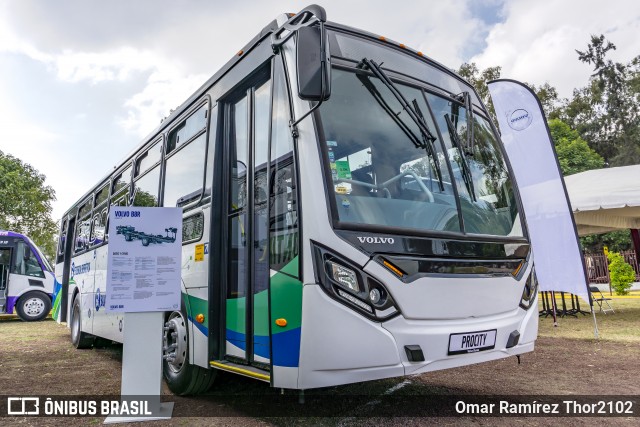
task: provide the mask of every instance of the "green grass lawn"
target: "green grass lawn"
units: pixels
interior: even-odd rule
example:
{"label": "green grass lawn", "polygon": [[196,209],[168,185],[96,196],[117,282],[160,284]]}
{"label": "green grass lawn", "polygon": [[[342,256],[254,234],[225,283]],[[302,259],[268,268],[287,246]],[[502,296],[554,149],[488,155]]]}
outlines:
{"label": "green grass lawn", "polygon": [[[599,339],[624,342],[640,342],[640,298],[622,298],[616,299],[615,294],[609,303],[616,312],[601,313],[597,306],[595,310],[599,334]],[[585,339],[594,339],[593,318],[591,314],[585,315],[579,314],[577,318],[570,316],[562,318],[558,317],[558,326],[554,328],[552,316],[541,317],[539,325],[539,336]],[[630,295],[640,295],[638,291]],[[604,296],[609,297],[608,292]],[[583,309],[587,308],[586,303]]]}

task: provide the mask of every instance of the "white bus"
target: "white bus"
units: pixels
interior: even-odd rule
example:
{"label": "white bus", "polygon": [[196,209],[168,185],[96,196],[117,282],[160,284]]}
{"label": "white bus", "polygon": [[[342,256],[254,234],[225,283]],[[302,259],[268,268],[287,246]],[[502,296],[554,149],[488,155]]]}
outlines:
{"label": "white bus", "polygon": [[59,308],[59,298],[61,285],[55,279],[52,266],[34,242],[25,235],[10,231],[0,230],[0,314],[11,314],[15,311],[19,318],[25,321],[36,321],[43,320],[50,312],[52,308],[52,301],[56,301],[54,315]]}
{"label": "white bus", "polygon": [[90,347],[97,338],[122,341],[123,316],[104,312],[108,238],[105,233],[108,209],[115,205],[183,207],[182,309],[165,314],[164,378],[176,394],[200,393],[210,387],[218,369],[268,381],[274,388],[305,389],[414,374],[493,360],[532,351],[537,334],[536,285],[531,250],[517,189],[498,134],[475,90],[455,73],[422,54],[386,38],[327,21],[324,10],[314,4],[295,15],[282,15],[266,27],[66,213],[62,221],[56,275],[64,287],[62,320],[68,320],[75,347]]}

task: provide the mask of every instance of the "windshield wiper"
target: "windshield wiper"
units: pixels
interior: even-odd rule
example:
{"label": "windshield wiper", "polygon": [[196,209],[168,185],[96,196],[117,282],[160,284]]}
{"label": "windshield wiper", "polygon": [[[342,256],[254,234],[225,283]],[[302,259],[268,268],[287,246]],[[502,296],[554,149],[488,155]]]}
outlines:
{"label": "windshield wiper", "polygon": [[384,110],[410,139],[416,147],[425,149],[432,159],[438,180],[440,190],[444,191],[441,169],[438,160],[433,142],[437,139],[429,129],[415,99],[413,100],[414,109],[409,103],[403,95],[375,61],[365,58],[358,64],[358,68],[362,69],[366,66],[390,91],[420,130],[422,138],[418,138],[407,124],[398,117],[400,113],[396,113],[389,105],[384,98],[370,80],[368,76],[357,74],[357,76]]}
{"label": "windshield wiper", "polygon": [[[434,144],[435,138],[432,139],[423,132],[422,133],[424,147],[433,160],[434,167],[438,178],[440,191],[444,192],[444,188],[441,170],[437,156]],[[424,117],[416,99],[413,99],[412,103],[419,119],[427,130],[428,131],[425,118]]]}
{"label": "windshield wiper", "polygon": [[471,173],[467,162],[466,155],[457,134],[455,127],[452,122],[448,113],[444,115],[446,121],[449,134],[452,142],[455,146],[459,153],[460,158],[461,162],[462,172],[464,182],[471,197],[474,202],[476,201],[475,192]]}
{"label": "windshield wiper", "polygon": [[459,101],[463,103],[465,110],[467,129],[466,141],[463,148],[465,155],[473,156],[474,146],[474,126],[473,107],[471,99],[470,91],[465,91],[455,96]]}

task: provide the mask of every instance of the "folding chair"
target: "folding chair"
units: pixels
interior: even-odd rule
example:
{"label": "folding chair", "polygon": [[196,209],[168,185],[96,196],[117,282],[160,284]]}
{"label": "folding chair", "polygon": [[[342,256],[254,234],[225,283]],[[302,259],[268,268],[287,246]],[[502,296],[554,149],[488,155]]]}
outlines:
{"label": "folding chair", "polygon": [[[615,312],[611,306],[608,301],[611,301],[611,298],[606,298],[602,293],[598,287],[594,286],[589,286],[589,287],[593,301],[599,306],[601,312],[605,314],[609,311],[615,314]],[[606,307],[603,306],[604,303]]]}

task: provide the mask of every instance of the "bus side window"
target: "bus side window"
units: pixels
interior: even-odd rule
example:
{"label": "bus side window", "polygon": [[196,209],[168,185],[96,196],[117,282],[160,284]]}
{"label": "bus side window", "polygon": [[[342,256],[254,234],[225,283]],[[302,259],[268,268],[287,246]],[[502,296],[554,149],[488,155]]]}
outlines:
{"label": "bus side window", "polygon": [[68,219],[65,219],[62,223],[61,229],[58,241],[58,251],[56,263],[60,263],[64,261],[65,248],[66,244],[67,224]]}
{"label": "bus side window", "polygon": [[200,198],[204,179],[205,166],[204,162],[206,149],[206,124],[208,103],[199,109],[169,133],[165,168],[163,206],[168,207],[178,206],[179,200],[181,206]]}
{"label": "bus side window", "polygon": [[99,245],[105,241],[106,228],[105,230],[106,223],[107,211],[107,207],[103,206],[100,210],[100,208],[94,210],[94,214],[92,219],[91,234],[90,239],[91,245]]}
{"label": "bus side window", "polygon": [[133,206],[155,207],[158,206],[159,183],[160,175],[160,166],[158,165],[143,176],[139,178],[137,178],[134,184],[134,193]]}
{"label": "bus side window", "polygon": [[132,167],[129,165],[123,172],[115,176],[112,181],[111,198],[110,205],[115,206],[129,206],[129,193],[131,178]]}
{"label": "bus side window", "polygon": [[82,219],[78,219],[76,226],[75,235],[75,248],[74,250],[76,253],[84,250],[89,247],[89,243],[91,223],[90,216]]}
{"label": "bus side window", "polygon": [[75,247],[74,252],[77,253],[89,248],[91,225],[91,211],[93,202],[92,198],[83,204],[78,210],[75,234]]}

